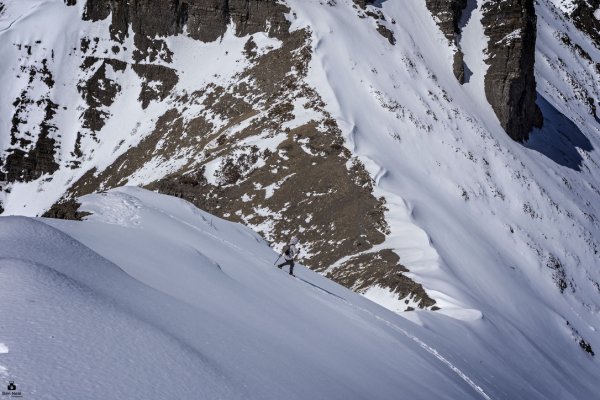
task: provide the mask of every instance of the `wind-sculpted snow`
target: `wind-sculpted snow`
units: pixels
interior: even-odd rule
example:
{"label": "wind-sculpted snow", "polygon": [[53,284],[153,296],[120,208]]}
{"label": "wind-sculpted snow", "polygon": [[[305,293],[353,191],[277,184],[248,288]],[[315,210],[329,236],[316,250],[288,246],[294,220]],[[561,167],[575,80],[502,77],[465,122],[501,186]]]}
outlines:
{"label": "wind-sculpted snow", "polygon": [[[592,62],[578,55],[578,47],[565,45],[559,32],[563,31],[594,60],[600,59],[598,50],[547,2],[538,3],[538,42],[536,72],[539,105],[544,109],[545,127],[534,131],[530,142],[523,145],[510,141],[486,100],[484,86],[486,41],[479,8],[475,9],[463,32],[462,47],[472,74],[464,85],[458,84],[452,70],[453,51],[422,3],[381,2],[379,9],[392,24],[396,45],[377,39],[373,19],[361,18],[350,29],[346,22],[359,12],[340,0],[337,7],[322,8],[317,1],[291,1],[291,8],[297,13],[291,29],[310,27],[313,33],[313,54],[308,80],[322,96],[332,117],[340,122],[348,148],[368,166],[377,183],[375,191],[388,199],[391,233],[382,247],[391,247],[441,308],[438,312],[468,320],[481,313],[483,326],[489,327],[489,348],[501,353],[526,351],[519,345],[524,340],[566,367],[595,374],[599,371],[584,342],[600,347],[598,311],[600,231],[597,221],[600,214],[599,167],[600,125],[587,99],[598,93],[600,80]],[[492,337],[504,337],[504,344],[494,344]],[[584,363],[578,367],[567,367],[569,362]],[[401,237],[398,232],[413,232]],[[557,398],[549,392],[547,398]]]}
{"label": "wind-sculpted snow", "polygon": [[[278,40],[263,33],[241,39],[229,28],[219,42],[201,43],[183,35],[165,37],[178,79],[161,69],[140,77],[132,67],[98,58],[130,59],[135,46],[130,36],[113,51],[107,21],[80,22],[83,1],[70,8],[59,2],[22,1],[10,1],[0,17],[0,35],[10,68],[0,69],[7,93],[1,100],[2,149],[12,148],[10,130],[15,125],[14,139],[27,155],[37,147],[27,134],[47,133],[56,143],[36,150],[46,155],[51,146],[61,167],[51,175],[52,163],[26,168],[30,182],[1,183],[4,214],[38,215],[67,192],[74,196],[127,184],[143,185],[186,198],[222,216],[244,222],[272,241],[294,233],[306,236],[306,263],[397,312],[416,307],[414,298],[400,298],[385,281],[391,275],[422,284],[421,291],[441,309],[435,312],[403,312],[413,325],[301,268],[300,276],[318,288],[271,270],[275,256],[255,234],[195,210],[188,204],[128,189],[83,198],[81,212],[72,207],[54,215],[94,213],[84,223],[47,221],[125,271],[136,287],[146,285],[189,311],[165,313],[175,324],[130,305],[125,312],[155,324],[206,358],[208,364],[235,377],[231,392],[244,397],[250,392],[275,396],[373,398],[403,394],[408,398],[585,399],[597,397],[599,387],[600,303],[600,199],[599,50],[566,1],[541,0],[536,3],[537,27],[535,74],[538,106],[543,110],[544,126],[522,144],[510,140],[485,96],[488,41],[482,21],[484,1],[469,1],[458,39],[465,68],[464,85],[459,85],[452,67],[455,49],[433,19],[424,2],[354,1],[287,0],[290,37]],[[85,103],[76,85],[96,78],[108,95],[90,97],[100,115],[111,115],[101,130],[78,135]],[[19,348],[7,338],[0,337],[10,351],[0,356],[0,364],[10,372]],[[23,253],[23,242],[37,238],[32,229],[28,235],[0,251]],[[60,106],[44,125],[45,98]],[[13,104],[27,86],[31,70],[36,73],[26,101]],[[173,90],[165,99],[159,91],[142,99],[140,88]],[[121,305],[132,299],[101,291]],[[388,321],[382,325],[357,307],[368,310]],[[48,16],[62,22],[58,30],[44,22]],[[35,264],[58,268],[40,255]],[[52,79],[43,73],[45,55]],[[81,43],[81,35],[100,40]],[[122,91],[111,99],[117,84]]]}
{"label": "wind-sculpted snow", "polygon": [[[217,219],[182,201],[131,187],[85,198],[84,208],[95,213],[85,223],[10,217],[1,218],[0,231],[1,316],[3,320],[1,364],[6,366],[5,375],[18,382],[27,397],[37,393],[39,398],[88,399],[115,397],[135,399],[182,398],[307,399],[390,398],[402,392],[411,398],[437,398],[442,392],[456,398],[479,398],[478,393],[444,365],[412,343],[403,331],[419,327],[385,310],[301,267],[298,273],[301,280],[285,275],[271,265],[275,255],[256,234],[241,226]],[[117,222],[102,211],[112,210],[123,218]]]}
{"label": "wind-sculpted snow", "polygon": [[[559,346],[551,354],[543,352],[544,343],[555,344],[561,339],[551,332],[537,338],[537,347],[514,325],[493,326],[481,319],[465,324],[453,319],[423,311],[412,313],[413,322],[387,310],[299,265],[296,279],[272,266],[277,255],[253,232],[243,226],[218,219],[181,200],[132,187],[128,187],[82,198],[82,209],[92,213],[82,222],[4,216],[0,220],[0,315],[4,323],[0,334],[2,375],[17,382],[26,394],[37,398],[102,399],[107,396],[134,399],[182,398],[271,399],[383,399],[402,397],[413,399],[550,399],[553,393],[562,393],[561,399],[591,398],[597,377],[582,368],[586,357],[573,358],[569,350]],[[491,340],[512,351],[498,352],[488,347]],[[502,342],[510,334],[513,342]]]}

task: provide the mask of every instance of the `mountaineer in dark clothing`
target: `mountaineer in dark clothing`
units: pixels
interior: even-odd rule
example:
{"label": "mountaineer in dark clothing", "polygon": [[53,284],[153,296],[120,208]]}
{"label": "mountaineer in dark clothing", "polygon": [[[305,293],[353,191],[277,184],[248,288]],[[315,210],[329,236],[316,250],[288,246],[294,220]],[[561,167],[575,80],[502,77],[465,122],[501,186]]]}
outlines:
{"label": "mountaineer in dark clothing", "polygon": [[282,254],[279,256],[283,255],[285,260],[286,261],[278,265],[279,270],[285,265],[289,265],[289,275],[296,276],[293,274],[294,264],[294,259],[298,254],[298,250],[296,246],[298,243],[298,238],[294,235],[290,240],[288,245],[284,246]]}

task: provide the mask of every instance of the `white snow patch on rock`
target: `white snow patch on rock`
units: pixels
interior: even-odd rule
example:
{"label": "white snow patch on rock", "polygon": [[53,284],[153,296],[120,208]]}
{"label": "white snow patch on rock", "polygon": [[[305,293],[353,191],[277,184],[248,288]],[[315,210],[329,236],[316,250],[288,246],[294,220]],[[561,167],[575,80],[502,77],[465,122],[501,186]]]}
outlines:
{"label": "white snow patch on rock", "polygon": [[379,286],[373,286],[366,290],[362,295],[370,300],[388,309],[398,313],[403,313],[408,307],[412,307],[414,309],[418,309],[418,304],[411,301],[405,302],[405,300],[398,298],[398,294],[395,293],[386,288],[383,288]]}

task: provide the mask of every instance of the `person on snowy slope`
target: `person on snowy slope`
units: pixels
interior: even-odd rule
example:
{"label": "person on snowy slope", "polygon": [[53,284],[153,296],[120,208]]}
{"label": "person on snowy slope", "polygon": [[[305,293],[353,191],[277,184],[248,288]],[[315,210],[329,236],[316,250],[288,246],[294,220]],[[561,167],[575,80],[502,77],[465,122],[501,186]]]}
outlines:
{"label": "person on snowy slope", "polygon": [[294,258],[298,255],[298,250],[296,246],[298,243],[298,238],[294,235],[290,240],[288,244],[284,246],[282,254],[284,257],[285,261],[277,266],[280,270],[284,265],[289,265],[289,275],[296,276],[293,274],[294,264]]}

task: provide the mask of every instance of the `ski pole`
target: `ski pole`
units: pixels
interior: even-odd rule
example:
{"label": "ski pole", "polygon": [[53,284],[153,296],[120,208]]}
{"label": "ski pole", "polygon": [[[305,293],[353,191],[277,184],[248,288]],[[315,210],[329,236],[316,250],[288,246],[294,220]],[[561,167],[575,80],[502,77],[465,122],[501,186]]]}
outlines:
{"label": "ski pole", "polygon": [[274,263],[274,265],[277,264],[277,263],[283,254],[284,253],[280,254]]}

